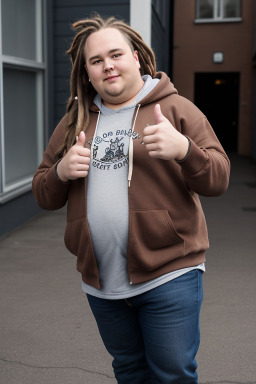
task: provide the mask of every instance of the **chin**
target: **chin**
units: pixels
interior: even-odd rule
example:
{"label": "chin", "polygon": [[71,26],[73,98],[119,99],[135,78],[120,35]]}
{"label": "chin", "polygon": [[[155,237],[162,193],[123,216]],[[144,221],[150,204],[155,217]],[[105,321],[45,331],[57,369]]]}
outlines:
{"label": "chin", "polygon": [[[121,101],[119,100],[125,98],[124,95],[122,98],[123,91],[121,90],[114,90],[110,92],[109,91],[104,95],[107,102],[108,101],[112,101],[113,103],[113,99],[119,98],[119,99],[115,101],[117,102]],[[103,98],[104,100],[104,97]],[[110,100],[107,100],[108,99]]]}

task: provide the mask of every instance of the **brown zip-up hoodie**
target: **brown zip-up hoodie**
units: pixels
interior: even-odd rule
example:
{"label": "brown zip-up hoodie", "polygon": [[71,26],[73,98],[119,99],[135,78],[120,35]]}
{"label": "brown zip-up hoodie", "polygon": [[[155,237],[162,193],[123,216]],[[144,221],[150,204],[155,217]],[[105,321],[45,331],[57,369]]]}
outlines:
{"label": "brown zip-up hoodie", "polygon": [[[218,196],[226,190],[229,182],[230,165],[229,160],[206,118],[193,103],[178,95],[167,75],[161,72],[156,75],[160,80],[156,86],[141,102],[134,129],[142,139],[133,141],[133,164],[131,184],[128,188],[129,204],[129,236],[127,253],[129,278],[132,284],[148,281],[164,274],[178,269],[197,265],[205,261],[205,252],[209,246],[206,223],[198,195],[209,196]],[[56,176],[55,167],[58,160],[56,152],[64,140],[67,117],[65,115],[56,128],[45,151],[43,159],[34,177],[32,186],[34,195],[41,208],[51,210],[59,209],[67,203],[67,224],[65,234],[65,244],[69,251],[77,256],[77,270],[81,272],[83,281],[95,287],[100,288],[99,275],[87,219],[87,178],[79,179],[63,184]],[[149,157],[147,150],[142,143],[143,131],[147,124],[155,124],[153,111],[156,103],[160,103],[162,112],[179,132],[187,136],[191,143],[189,155],[182,163]],[[98,116],[97,109],[94,104],[91,109],[90,123],[86,133],[87,142],[93,139]]]}

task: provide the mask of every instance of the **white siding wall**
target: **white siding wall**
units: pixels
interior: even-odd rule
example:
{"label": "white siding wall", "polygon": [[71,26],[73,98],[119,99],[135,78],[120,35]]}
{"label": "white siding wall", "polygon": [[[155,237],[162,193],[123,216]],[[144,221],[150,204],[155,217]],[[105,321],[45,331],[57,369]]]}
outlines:
{"label": "white siding wall", "polygon": [[151,13],[152,11],[151,0],[130,0],[130,24],[132,28],[133,28],[141,34],[145,43],[151,47]]}

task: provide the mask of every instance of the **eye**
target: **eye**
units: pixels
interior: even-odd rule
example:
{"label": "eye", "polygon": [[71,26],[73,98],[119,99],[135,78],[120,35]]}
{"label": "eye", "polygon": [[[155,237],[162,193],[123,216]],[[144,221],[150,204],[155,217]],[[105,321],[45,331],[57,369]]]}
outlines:
{"label": "eye", "polygon": [[121,53],[117,53],[113,55],[113,58],[117,58],[121,56]]}
{"label": "eye", "polygon": [[97,60],[96,60],[92,63],[94,64],[98,64],[102,61],[99,59]]}

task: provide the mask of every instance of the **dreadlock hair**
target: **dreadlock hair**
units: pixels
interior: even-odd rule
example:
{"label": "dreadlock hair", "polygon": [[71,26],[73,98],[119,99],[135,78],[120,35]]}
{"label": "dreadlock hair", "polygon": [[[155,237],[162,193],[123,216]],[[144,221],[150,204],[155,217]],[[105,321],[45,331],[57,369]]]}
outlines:
{"label": "dreadlock hair", "polygon": [[155,56],[152,50],[146,44],[139,33],[138,33],[122,20],[111,17],[104,19],[97,13],[91,18],[87,18],[76,22],[71,26],[77,33],[68,51],[72,65],[70,81],[70,96],[66,108],[66,112],[68,115],[67,129],[64,143],[57,153],[60,158],[75,144],[76,138],[82,130],[86,132],[89,122],[89,109],[95,96],[96,92],[89,80],[87,72],[84,67],[85,63],[84,50],[85,45],[88,38],[91,34],[105,28],[114,28],[120,31],[126,39],[132,50],[137,50],[141,67],[140,70],[141,75],[148,74],[154,77],[156,73],[156,67]]}

